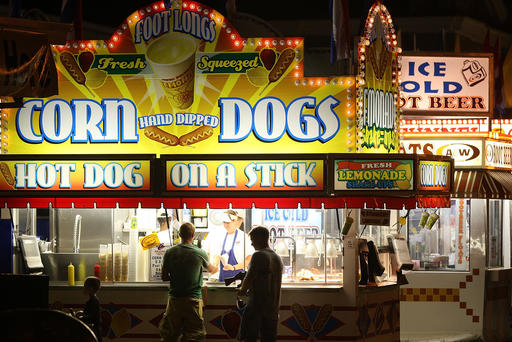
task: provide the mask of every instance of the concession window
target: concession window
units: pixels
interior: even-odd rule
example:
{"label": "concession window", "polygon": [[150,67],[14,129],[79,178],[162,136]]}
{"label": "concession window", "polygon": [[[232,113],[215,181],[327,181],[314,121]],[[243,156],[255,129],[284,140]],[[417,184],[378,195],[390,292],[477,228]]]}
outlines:
{"label": "concession window", "polygon": [[501,199],[512,199],[512,175],[510,172],[502,171],[480,170],[455,170],[454,177],[454,183],[452,193],[452,197],[459,198],[478,198]]}

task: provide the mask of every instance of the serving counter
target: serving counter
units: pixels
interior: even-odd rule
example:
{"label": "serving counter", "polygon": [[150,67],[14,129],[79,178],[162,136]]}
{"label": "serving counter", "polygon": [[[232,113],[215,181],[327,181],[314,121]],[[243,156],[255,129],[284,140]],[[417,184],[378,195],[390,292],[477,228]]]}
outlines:
{"label": "serving counter", "polygon": [[[394,341],[399,338],[399,287],[392,282],[381,281],[378,287],[359,286],[358,244],[354,229],[342,240],[337,237],[336,210],[285,209],[260,210],[238,210],[238,214],[244,213],[246,227],[261,224],[268,226],[271,232],[271,247],[283,258],[284,268],[282,294],[278,330],[279,341],[303,339],[322,340],[361,340]],[[80,253],[68,253],[75,238],[56,234],[57,252],[41,253],[46,273],[50,275],[49,303],[53,308],[73,311],[81,309],[87,299],[82,291],[83,278],[92,275],[94,266],[100,265],[102,284],[98,296],[102,305],[103,333],[105,339],[133,341],[159,341],[158,325],[166,308],[169,284],[159,281],[161,257],[168,246],[156,246],[143,250],[142,245],[143,238],[133,240],[134,227],[139,235],[160,234],[158,224],[149,224],[160,213],[154,209],[98,211],[99,210],[70,210],[49,211],[57,231],[79,214],[83,223],[82,231],[94,231],[95,227],[89,225],[90,217],[103,216],[103,222],[114,222],[110,234],[105,234],[100,244],[110,242],[106,264],[101,262],[102,249],[98,247],[97,232],[93,241],[83,234]],[[207,303],[204,314],[208,340],[233,341],[237,335],[243,311],[236,307],[236,288],[213,279],[218,276],[205,273],[205,283],[208,288]],[[215,229],[221,210],[190,210],[180,209],[168,212],[177,215],[169,220],[169,227],[173,227],[173,219],[195,222],[197,227],[197,242],[210,256],[211,262],[220,250],[216,251],[225,235]],[[119,266],[115,256],[116,241],[127,242],[128,266],[123,263]],[[68,286],[66,269],[70,263],[74,264],[76,285]],[[386,267],[387,280],[392,276],[388,254],[381,253],[382,264]],[[116,276],[116,269],[128,271],[127,275]],[[163,237],[176,233],[172,230],[164,231]],[[341,244],[350,242],[343,252]],[[124,278],[138,281],[116,281]],[[209,228],[201,228],[201,222]],[[251,253],[246,247],[245,253]]]}
{"label": "serving counter", "polygon": [[[373,288],[359,287],[359,295],[356,301],[339,285],[299,285],[283,284],[278,329],[278,341],[310,340],[319,341],[399,341],[399,286],[392,283]],[[165,310],[168,292],[168,285],[160,282],[140,283],[104,283],[98,294],[102,307],[104,337],[120,341],[160,341],[158,324]],[[207,333],[206,341],[234,341],[237,334],[241,320],[242,311],[236,307],[236,288],[232,286],[227,287],[218,283],[207,282],[208,296],[204,314]],[[73,310],[82,308],[86,299],[82,292],[81,286],[68,286],[66,282],[51,282],[49,299],[52,307]]]}

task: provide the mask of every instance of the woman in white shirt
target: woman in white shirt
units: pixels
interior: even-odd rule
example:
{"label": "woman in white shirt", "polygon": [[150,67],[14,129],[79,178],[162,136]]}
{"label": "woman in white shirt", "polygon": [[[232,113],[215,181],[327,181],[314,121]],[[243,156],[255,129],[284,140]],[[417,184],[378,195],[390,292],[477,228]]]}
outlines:
{"label": "woman in white shirt", "polygon": [[241,272],[248,267],[251,256],[254,252],[249,236],[243,230],[243,218],[239,213],[231,209],[223,213],[222,218],[224,228],[224,232],[214,233],[208,236],[208,251],[213,264],[219,267],[219,281],[223,281],[227,278],[230,278]]}

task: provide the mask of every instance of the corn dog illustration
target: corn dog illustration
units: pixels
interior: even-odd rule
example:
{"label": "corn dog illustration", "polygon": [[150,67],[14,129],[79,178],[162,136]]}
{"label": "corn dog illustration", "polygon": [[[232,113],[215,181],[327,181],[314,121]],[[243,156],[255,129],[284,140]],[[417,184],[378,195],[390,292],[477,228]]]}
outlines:
{"label": "corn dog illustration", "polygon": [[304,331],[309,332],[311,331],[311,324],[305,310],[303,306],[297,303],[293,303],[291,307],[291,310],[300,326]]}
{"label": "corn dog illustration", "polygon": [[154,126],[152,126],[144,128],[144,133],[148,138],[170,146],[174,146],[178,145],[179,139],[174,135],[164,131],[163,130],[159,128]]}
{"label": "corn dog illustration", "polygon": [[294,59],[295,55],[295,51],[290,48],[285,48],[281,53],[276,63],[275,63],[268,76],[268,82],[267,84],[260,93],[261,94],[271,83],[275,82],[280,79],[288,68],[292,63]]}
{"label": "corn dog illustration", "polygon": [[183,146],[187,146],[201,141],[206,139],[213,135],[213,127],[209,126],[201,126],[193,131],[188,133],[184,135],[179,138],[179,145]]}
{"label": "corn dog illustration", "polygon": [[78,84],[82,85],[94,96],[91,90],[87,87],[85,83],[87,78],[80,68],[73,55],[69,51],[65,51],[60,54],[60,60],[64,67],[70,75]]}
{"label": "corn dog illustration", "polygon": [[332,304],[326,304],[321,307],[321,308],[313,324],[312,329],[314,333],[317,333],[324,327],[332,313],[332,308],[333,310]]}
{"label": "corn dog illustration", "polygon": [[0,172],[8,185],[14,188],[15,180],[8,166],[5,162],[1,162],[0,165]]}

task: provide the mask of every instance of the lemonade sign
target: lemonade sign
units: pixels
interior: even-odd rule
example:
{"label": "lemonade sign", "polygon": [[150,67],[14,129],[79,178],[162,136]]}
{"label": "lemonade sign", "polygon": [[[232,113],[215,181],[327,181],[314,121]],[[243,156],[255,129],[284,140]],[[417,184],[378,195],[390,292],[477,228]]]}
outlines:
{"label": "lemonade sign", "polygon": [[193,1],[173,1],[171,6],[159,0],[133,12],[116,30],[110,39],[71,41],[64,45],[51,47],[59,75],[59,96],[43,99],[26,99],[22,108],[6,110],[2,118],[7,121],[7,133],[1,136],[1,152],[11,154],[177,154],[239,154],[290,153],[325,153],[356,152],[355,77],[304,77],[304,39],[295,37],[261,38],[244,38],[217,10]]}
{"label": "lemonade sign", "polygon": [[413,190],[413,171],[414,160],[335,160],[335,177],[334,182],[335,190]]}

